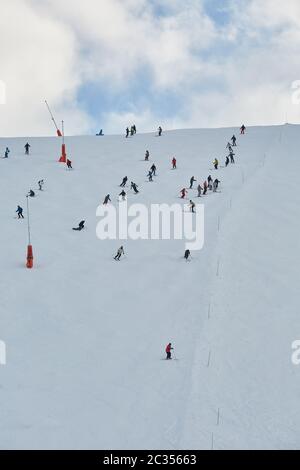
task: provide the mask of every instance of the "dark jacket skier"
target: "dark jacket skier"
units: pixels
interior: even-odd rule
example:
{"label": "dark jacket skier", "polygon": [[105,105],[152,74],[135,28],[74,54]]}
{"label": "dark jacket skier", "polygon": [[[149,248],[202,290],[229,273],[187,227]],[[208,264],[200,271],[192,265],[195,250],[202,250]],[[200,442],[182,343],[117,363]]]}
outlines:
{"label": "dark jacket skier", "polygon": [[149,161],[149,157],[150,155],[148,150],[146,150],[145,157],[145,161]]}
{"label": "dark jacket skier", "polygon": [[190,201],[190,210],[193,214],[195,211],[195,204],[191,199]]}
{"label": "dark jacket skier", "polygon": [[184,257],[186,261],[188,261],[190,257],[190,250],[188,249],[186,250],[185,251]]}
{"label": "dark jacket skier", "polygon": [[226,157],[225,166],[227,167],[230,161],[228,156]]}
{"label": "dark jacket skier", "polygon": [[25,149],[25,154],[28,155],[29,154],[29,150],[31,146],[30,145],[29,143],[26,143],[24,147]]}
{"label": "dark jacket skier", "polygon": [[8,158],[10,151],[8,147],[6,147],[4,158]]}
{"label": "dark jacket skier", "polygon": [[218,186],[220,182],[218,179],[215,179],[213,185],[213,192],[216,192],[218,188]]}
{"label": "dark jacket skier", "polygon": [[192,178],[190,180],[190,184],[189,189],[192,189],[193,187],[193,183],[197,181],[196,180],[193,175]]}
{"label": "dark jacket skier", "polygon": [[23,213],[23,208],[21,208],[18,204],[16,212],[18,215],[19,220],[20,218],[24,218]]}
{"label": "dark jacket skier", "polygon": [[77,228],[73,228],[72,230],[76,231],[80,231],[84,229],[84,226],[85,222],[83,219],[79,224]]}
{"label": "dark jacket skier", "polygon": [[28,194],[29,197],[35,197],[35,192],[32,190],[30,190]]}
{"label": "dark jacket skier", "polygon": [[124,256],[125,254],[124,249],[122,245],[118,250],[116,256],[115,255],[114,259],[119,261],[123,253]]}
{"label": "dark jacket skier", "polygon": [[110,203],[111,201],[109,193],[107,196],[106,195],[103,203],[103,205],[107,205],[109,201]]}
{"label": "dark jacket skier", "polygon": [[151,170],[153,175],[156,176],[156,169],[157,169],[155,165],[156,164],[153,164],[150,169]]}
{"label": "dark jacket skier", "polygon": [[128,126],[126,129],[126,138],[128,138],[130,132]]}
{"label": "dark jacket skier", "polygon": [[235,163],[234,156],[235,154],[232,152],[230,152],[229,157],[230,157],[230,161],[231,163]]}
{"label": "dark jacket skier", "polygon": [[161,126],[159,126],[158,131],[158,136],[161,136],[162,134],[162,130]]}
{"label": "dark jacket skier", "polygon": [[232,146],[236,146],[236,140],[237,140],[234,134],[231,139],[232,143]]}
{"label": "dark jacket skier", "polygon": [[135,184],[137,183],[131,182],[131,188],[135,193],[135,194],[139,193],[138,188],[137,190],[138,186]]}
{"label": "dark jacket skier", "polygon": [[123,189],[122,192],[118,195],[121,196],[123,201],[126,199],[126,193]]}
{"label": "dark jacket skier", "polygon": [[127,182],[128,178],[126,175],[123,179],[121,185],[120,183],[120,187],[125,187],[125,186]]}

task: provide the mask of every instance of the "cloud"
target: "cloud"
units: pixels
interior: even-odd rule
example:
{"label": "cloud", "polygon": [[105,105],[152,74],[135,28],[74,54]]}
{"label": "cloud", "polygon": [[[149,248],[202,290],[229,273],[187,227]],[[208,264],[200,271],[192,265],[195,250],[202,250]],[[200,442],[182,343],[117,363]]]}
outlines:
{"label": "cloud", "polygon": [[[121,133],[126,125],[135,122],[141,130],[151,130],[161,123],[164,128],[238,125],[243,121],[248,124],[281,123],[286,114],[290,120],[299,120],[299,110],[291,101],[291,83],[298,78],[298,53],[300,42],[300,6],[298,0],[286,0],[284,5],[278,0],[253,0],[236,2],[231,0],[221,4],[227,19],[225,24],[219,23],[206,8],[207,0],[88,0],[84,2],[80,0],[9,0],[2,9],[0,19],[0,30],[4,39],[0,42],[1,63],[0,78],[6,85],[7,103],[0,106],[0,126],[2,135],[35,135],[48,134],[53,131],[44,102],[45,98],[52,104],[58,121],[65,119],[68,134],[90,132],[96,125],[96,116],[89,105],[89,99],[99,100],[101,126],[106,132]],[[89,87],[98,90],[98,96],[89,97]]]}

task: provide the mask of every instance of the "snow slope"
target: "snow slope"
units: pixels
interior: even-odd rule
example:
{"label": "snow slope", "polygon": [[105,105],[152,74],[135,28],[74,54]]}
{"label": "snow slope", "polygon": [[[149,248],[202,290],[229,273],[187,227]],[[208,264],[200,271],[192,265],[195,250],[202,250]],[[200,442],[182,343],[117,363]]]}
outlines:
{"label": "snow slope", "polygon": [[[66,139],[67,149],[74,166],[73,173],[57,162],[60,152],[59,138],[30,138],[31,156],[24,156],[24,139],[0,139],[0,152],[8,145],[11,150],[10,159],[0,161],[0,183],[2,195],[0,206],[1,285],[0,308],[0,338],[7,344],[7,366],[0,366],[0,449],[91,449],[160,449],[299,448],[300,419],[298,393],[300,382],[300,370],[291,364],[291,343],[298,337],[299,223],[298,159],[299,126],[286,126],[249,128],[246,136],[238,138],[237,164],[218,170],[222,193],[210,194],[201,200],[205,205],[205,244],[203,250],[193,253],[192,263],[183,262],[184,241],[123,241],[127,257],[117,264],[112,258],[121,243],[117,241],[99,241],[96,237],[96,207],[109,192],[115,204],[122,177],[126,175],[139,185],[140,195],[134,195],[128,190],[128,202],[157,203],[179,203],[178,194],[193,174],[201,182],[212,172],[212,159],[217,156],[223,165],[226,142],[237,129],[167,131],[160,139],[149,133],[125,140],[123,136],[71,137]],[[25,195],[41,178],[45,178],[45,191],[31,201],[32,240],[36,267],[31,271],[24,268],[27,240],[26,222],[13,218],[18,203],[25,208]],[[159,170],[154,183],[145,182],[149,164],[143,161],[146,148]],[[169,340],[174,344],[177,361],[164,362],[164,348]],[[79,233],[70,229],[82,219],[86,219],[86,229]],[[170,162],[175,154],[179,168],[172,172]]]}

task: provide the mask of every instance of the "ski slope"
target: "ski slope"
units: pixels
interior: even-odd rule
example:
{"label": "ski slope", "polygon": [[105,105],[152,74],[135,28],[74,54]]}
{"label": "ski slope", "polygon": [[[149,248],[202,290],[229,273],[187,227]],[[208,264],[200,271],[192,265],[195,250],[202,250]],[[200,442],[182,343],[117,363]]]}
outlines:
{"label": "ski slope", "polygon": [[[73,163],[73,172],[58,163],[61,142],[59,138],[0,139],[0,151],[10,148],[10,158],[0,160],[1,279],[0,314],[0,337],[7,345],[7,366],[0,366],[0,449],[217,449],[299,449],[300,415],[299,396],[300,370],[291,363],[291,344],[299,335],[299,214],[300,194],[298,189],[300,126],[250,127],[245,136],[238,136],[238,129],[183,130],[166,132],[159,139],[153,134],[138,135],[127,140],[122,136],[86,137],[66,137],[67,152]],[[179,192],[194,175],[202,183],[210,173],[221,180],[220,192],[201,198],[205,208],[205,244],[201,251],[192,253],[192,262],[183,262],[184,241],[99,241],[96,236],[96,208],[109,193],[115,205],[124,175],[138,184],[140,193],[135,195],[127,188],[129,202],[173,204],[180,201]],[[37,190],[37,180],[45,179],[44,191],[30,201],[32,235],[35,263],[34,270],[26,270],[27,220],[16,220],[14,211],[19,203],[26,210],[26,194],[30,188]],[[234,132],[238,137],[236,164],[216,171],[211,169],[215,156],[224,164],[227,142]],[[175,361],[165,361],[164,347],[170,340],[173,344]],[[146,173],[154,161],[159,172],[153,183],[147,182]],[[112,259],[121,243],[127,255],[118,263]],[[87,227],[81,232],[71,231],[83,218]],[[23,154],[27,139],[31,145],[30,157]],[[171,159],[177,157],[177,171],[171,170]],[[143,162],[146,149],[150,150],[150,162]],[[196,202],[196,190],[188,193]]]}

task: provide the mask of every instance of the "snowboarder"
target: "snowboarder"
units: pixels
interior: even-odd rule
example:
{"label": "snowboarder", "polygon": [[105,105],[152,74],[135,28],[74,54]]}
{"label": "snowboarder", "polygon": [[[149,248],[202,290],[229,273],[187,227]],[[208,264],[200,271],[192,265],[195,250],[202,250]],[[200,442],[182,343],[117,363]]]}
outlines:
{"label": "snowboarder", "polygon": [[220,182],[218,179],[215,179],[213,183],[213,192],[216,192],[218,188],[218,186]]}
{"label": "snowboarder", "polygon": [[77,228],[73,228],[72,230],[76,231],[80,231],[84,229],[84,226],[85,222],[83,219],[79,224]]}
{"label": "snowboarder", "polygon": [[217,158],[215,158],[215,160],[213,162],[214,167],[217,171],[219,163]]}
{"label": "snowboarder", "polygon": [[203,189],[199,183],[197,188],[198,194],[197,198],[198,197],[201,197],[201,193],[203,190]]}
{"label": "snowboarder", "polygon": [[123,189],[119,195],[120,196],[121,196],[123,201],[127,200],[126,199],[126,193]]}
{"label": "snowboarder", "polygon": [[39,190],[42,191],[43,190],[44,180],[39,180],[41,181],[38,181]]}
{"label": "snowboarder", "polygon": [[230,159],[231,164],[232,163],[235,163],[234,156],[235,155],[232,150],[229,155]]}
{"label": "snowboarder", "polygon": [[149,157],[150,155],[148,150],[146,150],[145,157],[145,161],[149,161]]}
{"label": "snowboarder", "polygon": [[156,168],[155,164],[153,164],[150,169],[152,173],[153,176],[156,176],[156,172],[157,168]]}
{"label": "snowboarder", "polygon": [[190,180],[190,184],[189,189],[192,189],[193,187],[193,183],[197,181],[196,180],[193,175]]}
{"label": "snowboarder", "polygon": [[103,136],[104,134],[103,133],[103,129],[100,129],[99,133],[95,135],[98,136]]}
{"label": "snowboarder", "polygon": [[8,147],[6,147],[5,154],[4,153],[4,158],[8,158],[10,151]]}
{"label": "snowboarder", "polygon": [[175,157],[172,159],[172,168],[175,169],[177,168],[177,161]]}
{"label": "snowboarder", "polygon": [[129,132],[130,133],[128,126],[126,129],[126,138],[130,137],[129,136]]}
{"label": "snowboarder", "polygon": [[131,189],[136,193],[134,194],[138,194],[139,192],[137,188],[138,188],[137,184],[133,182],[131,182]]}
{"label": "snowboarder", "polygon": [[190,210],[193,214],[195,211],[195,204],[191,199],[190,201]]}
{"label": "snowboarder", "polygon": [[236,140],[237,140],[235,135],[233,135],[231,139],[232,143],[232,146],[236,146]]}
{"label": "snowboarder", "polygon": [[226,157],[225,166],[227,167],[230,161],[228,156]]}
{"label": "snowboarder", "polygon": [[110,203],[111,201],[109,193],[108,195],[106,195],[104,200],[103,205],[107,205],[109,201]]}
{"label": "snowboarder", "polygon": [[25,149],[25,154],[28,155],[29,155],[29,151],[30,147],[31,147],[29,143],[26,143],[24,147]]}
{"label": "snowboarder", "polygon": [[122,245],[118,250],[116,256],[115,255],[114,259],[119,261],[123,253],[124,256],[125,254],[124,249]]}
{"label": "snowboarder", "polygon": [[158,131],[158,136],[161,136],[162,134],[162,130],[161,126],[159,126]]}
{"label": "snowboarder", "polygon": [[190,250],[188,249],[186,250],[185,251],[184,257],[186,261],[188,261],[190,257]]}
{"label": "snowboarder", "polygon": [[147,174],[149,182],[153,182],[153,174],[151,170],[148,172],[148,176]]}
{"label": "snowboarder", "polygon": [[203,195],[206,195],[208,187],[208,185],[207,181],[204,181],[203,186]]}
{"label": "snowboarder", "polygon": [[240,129],[240,132],[243,136],[245,133],[246,128],[245,125],[242,125]]}
{"label": "snowboarder", "polygon": [[167,345],[165,350],[166,352],[166,356],[167,354],[166,359],[168,360],[172,359],[171,356],[171,350],[173,350],[171,343],[167,343],[169,344]]}
{"label": "snowboarder", "polygon": [[24,220],[23,212],[23,208],[18,205],[17,208],[16,212],[18,216],[18,219],[23,218]]}
{"label": "snowboarder", "polygon": [[67,160],[67,168],[69,169],[73,169],[72,166],[72,161],[68,159]]}
{"label": "snowboarder", "polygon": [[181,195],[181,197],[183,200],[186,196],[187,192],[186,188],[184,188],[180,191]]}
{"label": "snowboarder", "polygon": [[31,197],[35,197],[35,192],[32,190],[30,190],[27,196]]}
{"label": "snowboarder", "polygon": [[123,179],[121,185],[120,183],[120,187],[125,187],[127,182],[128,178],[126,175]]}

